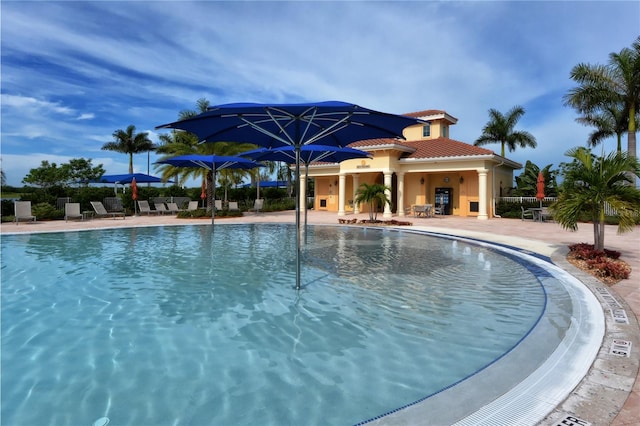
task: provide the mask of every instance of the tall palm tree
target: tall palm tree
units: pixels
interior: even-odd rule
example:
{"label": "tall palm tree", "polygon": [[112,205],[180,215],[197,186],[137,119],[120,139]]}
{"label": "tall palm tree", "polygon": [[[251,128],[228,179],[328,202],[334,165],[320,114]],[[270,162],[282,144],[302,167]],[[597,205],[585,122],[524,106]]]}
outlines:
{"label": "tall palm tree", "polygon": [[152,141],[149,138],[147,132],[136,133],[136,129],[134,125],[130,125],[124,130],[120,129],[115,131],[113,135],[114,140],[103,145],[101,149],[113,151],[130,155],[129,156],[129,173],[133,173],[133,154],[152,151],[156,148]]}
{"label": "tall palm tree", "polygon": [[637,113],[640,108],[640,38],[639,36],[630,48],[624,48],[618,53],[610,53],[608,65],[593,65],[582,63],[575,65],[569,76],[580,85],[570,90],[564,97],[565,104],[574,108],[580,112],[587,114],[597,112],[612,107],[622,110],[628,117],[627,125],[628,139],[627,152],[629,156],[636,157],[636,141]]}
{"label": "tall palm tree", "polygon": [[617,140],[617,153],[622,152],[622,135],[628,131],[628,116],[618,105],[611,105],[603,107],[601,111],[596,111],[587,113],[583,116],[576,119],[576,121],[582,124],[595,127],[595,130],[590,134],[587,142],[590,147],[594,147],[610,137],[615,135]]}
{"label": "tall palm tree", "polygon": [[358,204],[368,203],[369,217],[371,222],[377,220],[377,213],[379,208],[391,202],[387,196],[386,193],[392,189],[382,184],[372,184],[362,183],[356,191],[354,202]]}
{"label": "tall palm tree", "polygon": [[629,184],[632,180],[629,175],[636,176],[640,175],[640,162],[635,158],[623,153],[613,152],[606,156],[595,157],[588,148],[581,147],[570,150],[565,154],[573,159],[572,163],[564,164],[564,178],[558,200],[550,207],[554,217],[564,229],[577,230],[580,217],[586,214],[593,223],[594,231],[594,249],[598,251],[604,250],[605,225],[605,203],[609,204],[617,213],[619,220],[618,233],[630,231],[634,229],[637,218],[637,213],[640,209],[640,190]]}
{"label": "tall palm tree", "polygon": [[505,115],[494,109],[489,110],[490,119],[483,129],[482,135],[475,141],[474,145],[478,146],[495,143],[501,143],[501,156],[505,158],[505,146],[508,146],[510,152],[514,151],[518,145],[523,148],[529,147],[536,148],[537,144],[535,137],[526,131],[518,131],[514,130],[515,126],[520,118],[524,115],[525,111],[523,107],[519,106],[515,106]]}

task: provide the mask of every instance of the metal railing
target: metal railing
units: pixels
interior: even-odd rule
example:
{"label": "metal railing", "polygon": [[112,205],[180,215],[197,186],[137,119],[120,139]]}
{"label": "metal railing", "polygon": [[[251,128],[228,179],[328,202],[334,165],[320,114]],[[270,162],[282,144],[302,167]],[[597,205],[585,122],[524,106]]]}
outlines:
{"label": "metal railing", "polygon": [[[498,197],[496,201],[501,201],[509,203],[519,203],[517,204],[540,202],[536,197],[512,197]],[[618,214],[616,210],[611,207],[608,203],[605,203],[605,216],[617,216]],[[546,197],[541,201],[547,205],[553,202],[557,201],[557,197]]]}

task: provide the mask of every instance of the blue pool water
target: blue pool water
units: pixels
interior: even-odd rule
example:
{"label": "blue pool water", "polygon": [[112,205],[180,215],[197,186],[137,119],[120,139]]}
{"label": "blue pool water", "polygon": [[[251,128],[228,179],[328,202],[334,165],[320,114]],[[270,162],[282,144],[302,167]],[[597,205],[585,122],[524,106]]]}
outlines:
{"label": "blue pool water", "polygon": [[217,225],[214,233],[210,226],[157,227],[7,236],[2,237],[2,421],[9,425],[89,425],[105,415],[113,425],[244,425],[357,424],[437,393],[487,366],[518,344],[542,316],[546,293],[538,278],[525,263],[476,245],[408,233],[343,227],[309,227],[303,254],[302,291],[295,292],[295,232],[291,225]]}

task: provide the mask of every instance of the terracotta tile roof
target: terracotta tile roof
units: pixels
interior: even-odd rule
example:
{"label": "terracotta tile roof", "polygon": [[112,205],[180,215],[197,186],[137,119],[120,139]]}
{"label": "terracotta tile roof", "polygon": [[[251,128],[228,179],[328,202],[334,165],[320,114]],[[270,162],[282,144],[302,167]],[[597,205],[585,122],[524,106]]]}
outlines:
{"label": "terracotta tile roof", "polygon": [[412,112],[403,114],[402,115],[410,117],[414,117],[414,118],[426,116],[439,115],[446,114],[446,112],[442,110],[438,110],[432,109],[430,110],[425,110],[416,112]]}
{"label": "terracotta tile roof", "polygon": [[395,145],[402,145],[406,144],[406,141],[401,139],[387,138],[379,138],[375,139],[368,139],[355,142],[347,145],[352,148],[359,149],[362,147],[381,147]]}
{"label": "terracotta tile roof", "polygon": [[433,119],[436,120],[443,119],[447,121],[452,124],[457,124],[458,119],[452,116],[445,111],[441,110],[422,110],[424,111],[412,112],[404,114],[406,116],[427,120]]}
{"label": "terracotta tile roof", "polygon": [[374,147],[395,146],[402,145],[408,147],[407,152],[411,152],[406,158],[426,159],[431,158],[456,157],[483,155],[494,155],[494,152],[485,148],[475,146],[452,139],[440,137],[441,138],[413,141],[407,141],[389,138],[364,140],[355,142],[349,145],[349,147],[360,149],[364,147]]}
{"label": "terracotta tile roof", "polygon": [[417,150],[406,158],[429,158],[452,157],[474,156],[483,155],[492,155],[495,153],[488,149],[472,145],[452,139],[440,137],[441,138],[416,141],[403,141],[402,143]]}

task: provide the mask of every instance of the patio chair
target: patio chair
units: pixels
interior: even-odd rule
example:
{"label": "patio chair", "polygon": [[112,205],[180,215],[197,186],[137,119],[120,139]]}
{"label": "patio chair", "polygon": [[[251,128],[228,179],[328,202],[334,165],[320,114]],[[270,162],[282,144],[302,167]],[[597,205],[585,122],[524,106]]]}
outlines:
{"label": "patio chair", "polygon": [[198,201],[189,201],[187,209],[187,211],[194,211],[198,209]]}
{"label": "patio chair", "polygon": [[534,220],[534,212],[531,210],[525,210],[523,206],[521,206],[521,217],[522,221],[523,221],[528,218],[532,220]]}
{"label": "patio chair", "polygon": [[[169,202],[168,204],[167,202],[167,211],[170,213],[176,214],[181,211],[183,211],[183,210],[179,208],[177,203],[173,202]],[[197,203],[196,206],[197,208]]]}
{"label": "patio chair", "polygon": [[167,208],[164,202],[155,202],[154,205],[155,210],[160,214],[170,213],[170,212]]}
{"label": "patio chair", "polygon": [[240,211],[238,204],[238,202],[230,201],[228,207],[229,211]]}
{"label": "patio chair", "polygon": [[254,203],[254,211],[257,213],[261,210],[263,209],[263,205],[264,199],[263,199],[259,198],[261,199],[256,199]]}
{"label": "patio chair", "polygon": [[221,211],[222,209],[222,200],[215,200],[214,202],[214,206],[216,211]]}
{"label": "patio chair", "polygon": [[101,218],[108,217],[112,217],[114,220],[121,215],[124,220],[125,218],[125,212],[108,212],[101,201],[91,201],[90,203],[95,211],[96,217]]}
{"label": "patio chair", "polygon": [[138,200],[138,210],[140,214],[145,214],[149,215],[152,213],[157,214],[160,213],[156,210],[152,210],[148,201],[146,200]]}
{"label": "patio chair", "polygon": [[547,207],[543,207],[540,212],[540,219],[541,221],[545,221],[549,220],[552,221],[554,220],[553,215],[549,210]]}
{"label": "patio chair", "polygon": [[69,221],[67,220],[71,218],[71,219],[78,218],[82,220],[84,218],[81,212],[80,207],[80,203],[72,203],[68,202],[66,203],[65,204],[65,218],[64,216],[65,221]]}
{"label": "patio chair", "polygon": [[31,205],[31,201],[15,201],[14,203],[15,221],[17,226],[20,220],[26,220],[36,222],[36,216],[32,215]]}

